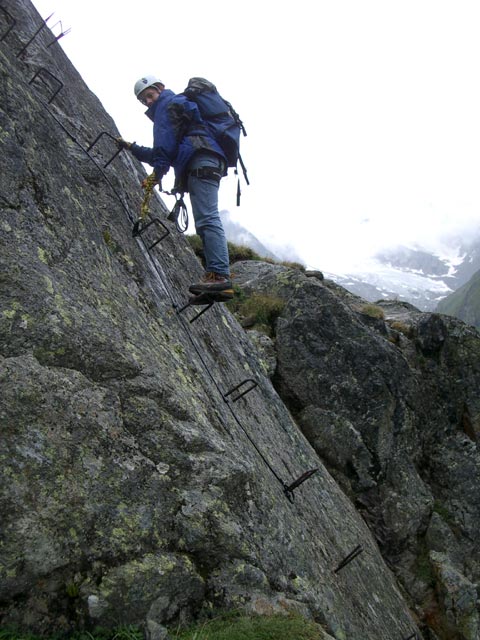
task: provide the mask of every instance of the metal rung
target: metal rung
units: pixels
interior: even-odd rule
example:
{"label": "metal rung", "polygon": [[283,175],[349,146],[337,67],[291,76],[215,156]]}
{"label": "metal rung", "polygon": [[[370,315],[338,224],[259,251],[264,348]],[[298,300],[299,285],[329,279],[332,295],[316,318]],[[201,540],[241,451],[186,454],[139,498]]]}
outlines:
{"label": "metal rung", "polygon": [[292,483],[284,486],[284,492],[287,497],[289,501],[293,503],[294,499],[294,490],[297,488],[319,470],[316,468],[308,471],[304,473]]}
{"label": "metal rung", "polygon": [[[98,142],[103,136],[106,136],[116,142],[116,140],[115,136],[110,133],[106,131],[102,131],[90,145],[87,149],[87,152],[90,152],[91,150]],[[118,148],[114,155],[107,161],[103,168],[105,169],[121,152],[123,148]]]}
{"label": "metal rung", "polygon": [[242,392],[233,398],[229,399],[233,402],[236,402],[242,397],[255,388],[259,384],[253,379],[246,379],[237,385],[229,391],[223,395],[224,399],[228,402],[228,396],[229,396],[246,384],[250,382],[250,386]]}
{"label": "metal rung", "polygon": [[363,552],[363,546],[359,545],[353,549],[351,553],[346,556],[334,571],[334,573],[337,573],[347,565],[355,558],[361,553]]}
{"label": "metal rung", "polygon": [[47,46],[47,48],[48,48],[64,36],[70,33],[71,29],[72,28],[70,28],[65,31],[63,31],[63,26],[61,20],[60,20],[51,27],[51,32],[59,23],[60,25],[61,33],[50,42]]}
{"label": "metal rung", "polygon": [[[215,301],[210,300],[206,300],[204,308],[195,316],[188,322],[192,323],[212,307]],[[195,306],[197,305],[192,305],[190,301],[188,303],[179,309],[177,311],[178,314],[182,313],[186,309],[191,306]]]}
{"label": "metal rung", "polygon": [[134,225],[132,231],[132,237],[137,237],[142,235],[150,226],[154,224],[163,228],[164,233],[159,237],[151,244],[147,248],[148,252],[152,249],[165,238],[170,234],[169,230],[162,221],[157,218],[154,218],[145,224],[143,224],[143,220],[138,220]]}
{"label": "metal rung", "polygon": [[3,41],[10,32],[15,27],[16,23],[16,19],[14,19],[11,15],[5,8],[0,6],[0,9],[6,17],[7,21],[11,21],[12,23],[0,38],[0,41]]}
{"label": "metal rung", "polygon": [[24,46],[16,55],[17,58],[23,53],[45,27],[47,24],[48,20],[52,17],[53,13],[52,13],[44,20],[42,24],[37,30],[27,43]]}
{"label": "metal rung", "polygon": [[49,105],[61,90],[64,85],[57,77],[45,68],[41,67],[35,74],[28,84],[32,84],[35,80],[42,73],[47,75],[54,80],[60,85],[59,87],[53,94],[48,102]]}
{"label": "metal rung", "polygon": [[415,632],[409,636],[403,640],[418,640],[418,636],[416,632]]}

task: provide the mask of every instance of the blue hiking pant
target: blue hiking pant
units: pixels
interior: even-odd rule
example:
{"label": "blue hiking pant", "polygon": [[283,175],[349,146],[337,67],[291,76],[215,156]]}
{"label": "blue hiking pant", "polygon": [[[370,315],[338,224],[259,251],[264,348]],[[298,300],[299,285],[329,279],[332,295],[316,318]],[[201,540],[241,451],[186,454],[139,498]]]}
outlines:
{"label": "blue hiking pant", "polygon": [[[188,175],[188,187],[196,231],[202,240],[205,259],[205,271],[229,277],[229,257],[226,237],[218,210],[218,198],[219,182],[213,179]],[[210,167],[222,170],[223,162],[219,157],[214,154],[206,152],[200,152],[194,156],[189,166],[189,171],[203,167]]]}

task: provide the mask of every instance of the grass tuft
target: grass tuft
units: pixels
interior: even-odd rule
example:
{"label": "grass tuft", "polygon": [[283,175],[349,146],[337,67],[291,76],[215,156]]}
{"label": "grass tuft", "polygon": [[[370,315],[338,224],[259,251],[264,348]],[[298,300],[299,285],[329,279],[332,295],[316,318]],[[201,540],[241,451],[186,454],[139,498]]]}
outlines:
{"label": "grass tuft", "polygon": [[411,338],[413,335],[413,330],[412,326],[405,323],[401,321],[396,320],[389,323],[390,327],[394,330],[404,335],[408,338]]}
{"label": "grass tuft", "polygon": [[242,292],[237,292],[236,296],[228,305],[231,311],[240,318],[249,319],[251,326],[259,326],[267,328],[267,332],[273,334],[276,320],[281,314],[285,306],[285,301],[275,295],[254,293],[249,297],[245,296]]}
{"label": "grass tuft", "polygon": [[[143,632],[138,626],[132,625],[123,625],[112,629],[108,629],[97,627],[92,632],[88,631],[75,631],[68,634],[68,640],[143,640],[144,636]],[[62,640],[66,635],[59,634],[41,637],[32,633],[19,631],[12,629],[0,629],[0,640]]]}
{"label": "grass tuft", "polygon": [[384,320],[385,314],[383,309],[377,305],[373,304],[365,304],[360,308],[361,313],[370,317]]}
{"label": "grass tuft", "polygon": [[[320,626],[296,614],[267,616],[247,615],[237,612],[228,612],[211,619],[199,622],[186,629],[169,630],[169,637],[173,640],[322,640],[325,636]],[[97,628],[91,632],[85,631],[72,632],[68,636],[68,640],[143,640],[144,635],[138,626],[125,625],[112,630]],[[27,632],[17,632],[12,630],[0,629],[0,640],[46,640]],[[60,640],[66,636],[50,636],[49,640]]]}
{"label": "grass tuft", "polygon": [[[248,261],[248,260],[265,262],[271,264],[279,264],[294,269],[305,271],[305,266],[298,262],[292,261],[277,261],[271,258],[261,256],[249,247],[243,245],[239,245],[227,241],[230,265],[240,261]],[[204,254],[202,241],[197,234],[186,235],[187,240],[196,255],[204,264]]]}
{"label": "grass tuft", "polygon": [[297,615],[251,616],[230,613],[198,624],[173,636],[174,640],[321,640],[324,636],[320,626]]}

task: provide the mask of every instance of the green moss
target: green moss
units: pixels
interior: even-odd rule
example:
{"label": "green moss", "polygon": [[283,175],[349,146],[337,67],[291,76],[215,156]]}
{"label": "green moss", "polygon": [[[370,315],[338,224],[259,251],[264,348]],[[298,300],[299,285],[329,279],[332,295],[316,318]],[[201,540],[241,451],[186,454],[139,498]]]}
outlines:
{"label": "green moss", "polygon": [[58,349],[52,350],[46,349],[42,347],[35,347],[33,353],[34,357],[42,364],[49,364],[56,361],[57,358],[65,355],[66,351],[65,347],[59,347]]}
{"label": "green moss", "polygon": [[437,513],[447,524],[452,525],[456,524],[454,516],[451,513],[440,501],[436,500],[434,502],[433,511]]}
{"label": "green moss", "polygon": [[[87,631],[74,631],[68,635],[69,640],[144,640],[144,635],[142,630],[136,625],[122,625],[112,629],[108,629],[101,627],[94,628],[91,632]],[[29,632],[17,630],[13,628],[0,629],[0,640],[59,640],[65,638],[64,634],[59,634],[41,637]]]}
{"label": "green moss", "polygon": [[415,573],[418,578],[427,585],[433,587],[435,584],[435,578],[432,567],[429,557],[429,553],[426,545],[422,545],[422,547],[419,551],[416,561],[415,566]]}
{"label": "green moss", "polygon": [[11,137],[10,132],[6,130],[2,127],[0,127],[0,141],[3,142]]}
{"label": "green moss", "polygon": [[238,613],[222,614],[210,620],[199,622],[195,626],[172,635],[174,640],[321,640],[324,636],[321,627],[316,623],[306,620],[298,615],[249,616]]}
{"label": "green moss", "polygon": [[11,628],[7,628],[3,629],[0,628],[0,640],[39,640],[38,637],[31,633],[27,632],[22,632]]}
{"label": "green moss", "polygon": [[177,344],[173,346],[173,351],[178,355],[182,357],[186,356],[185,355],[185,350],[182,344]]}
{"label": "green moss", "polygon": [[52,280],[48,276],[44,276],[44,278],[46,285],[47,292],[52,295],[54,294],[54,289]]}
{"label": "green moss", "polygon": [[65,302],[60,294],[56,294],[54,298],[55,303],[59,314],[64,323],[68,326],[72,326],[73,323],[69,313],[66,309],[67,304],[66,306]]}
{"label": "green moss", "polygon": [[121,251],[121,249],[117,243],[112,236],[112,235],[109,229],[104,229],[102,233],[102,234],[104,241],[107,246],[112,252],[113,253],[117,253]]}
{"label": "green moss", "polygon": [[110,231],[107,229],[105,229],[102,234],[105,242],[109,247],[112,243],[112,237]]}
{"label": "green moss", "polygon": [[65,584],[65,590],[68,597],[73,599],[78,597],[80,593],[79,586],[73,582],[72,582]]}
{"label": "green moss", "polygon": [[7,319],[13,320],[16,315],[17,312],[20,308],[20,303],[14,300],[11,304],[11,309],[8,309],[2,310],[2,316]]}
{"label": "green moss", "polygon": [[46,251],[43,248],[39,247],[37,249],[37,254],[39,258],[44,264],[48,264],[48,255]]}

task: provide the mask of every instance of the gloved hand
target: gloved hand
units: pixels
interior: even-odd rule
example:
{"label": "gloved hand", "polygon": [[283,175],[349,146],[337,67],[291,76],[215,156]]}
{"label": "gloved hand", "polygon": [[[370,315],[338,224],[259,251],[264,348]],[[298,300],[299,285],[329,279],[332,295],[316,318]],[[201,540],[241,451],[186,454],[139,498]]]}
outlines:
{"label": "gloved hand", "polygon": [[130,150],[131,147],[133,143],[128,142],[121,137],[117,137],[115,140],[117,144],[117,146],[121,149],[125,149]]}
{"label": "gloved hand", "polygon": [[151,190],[158,182],[157,176],[156,175],[154,170],[148,177],[143,180],[141,184],[142,188],[149,190]]}

